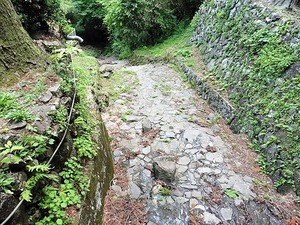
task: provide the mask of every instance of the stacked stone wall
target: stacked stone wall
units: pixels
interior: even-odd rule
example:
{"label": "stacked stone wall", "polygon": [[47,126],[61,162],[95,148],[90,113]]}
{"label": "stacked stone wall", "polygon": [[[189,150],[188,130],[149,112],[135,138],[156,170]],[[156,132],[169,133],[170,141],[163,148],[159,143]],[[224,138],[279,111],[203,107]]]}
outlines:
{"label": "stacked stone wall", "polygon": [[229,110],[225,117],[230,118],[229,123],[234,131],[247,133],[253,141],[253,148],[260,152],[259,164],[273,179],[276,187],[281,191],[295,190],[298,195],[300,194],[300,100],[300,54],[300,34],[296,10],[288,11],[286,9],[250,0],[220,0],[214,1],[208,0],[203,3],[198,13],[198,23],[190,41],[199,47],[210,72],[210,76],[214,76],[227,91],[230,99],[230,103],[235,110]]}

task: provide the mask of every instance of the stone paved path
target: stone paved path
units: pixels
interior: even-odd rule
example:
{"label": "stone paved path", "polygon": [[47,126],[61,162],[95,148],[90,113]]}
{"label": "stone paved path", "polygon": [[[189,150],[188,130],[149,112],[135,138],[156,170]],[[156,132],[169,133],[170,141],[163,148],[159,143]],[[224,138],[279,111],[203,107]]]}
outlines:
{"label": "stone paved path", "polygon": [[[205,101],[195,95],[194,90],[190,89],[188,83],[184,82],[178,73],[164,65],[153,65],[127,66],[125,70],[135,74],[139,84],[130,91],[122,94],[111,105],[103,115],[104,121],[111,136],[119,144],[113,153],[115,161],[121,160],[127,171],[129,182],[129,190],[123,190],[115,185],[111,186],[120,196],[128,194],[132,199],[142,199],[146,200],[147,225],[187,225],[191,219],[191,215],[203,224],[284,224],[274,216],[272,210],[266,204],[260,204],[255,200],[257,195],[253,190],[253,177],[236,173],[231,167],[227,152],[231,149],[231,145],[223,141],[225,134],[220,133],[220,128],[217,124],[218,116],[212,112],[204,113],[207,107]],[[129,152],[132,157],[123,157]]]}

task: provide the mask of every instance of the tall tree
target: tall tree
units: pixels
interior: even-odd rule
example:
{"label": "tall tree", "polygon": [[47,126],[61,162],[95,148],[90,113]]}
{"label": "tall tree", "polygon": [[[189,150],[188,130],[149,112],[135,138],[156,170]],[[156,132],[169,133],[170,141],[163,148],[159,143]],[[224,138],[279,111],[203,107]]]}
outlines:
{"label": "tall tree", "polygon": [[0,85],[9,85],[15,82],[24,74],[30,69],[40,66],[43,62],[45,58],[41,50],[34,44],[32,40],[28,34],[22,26],[18,16],[10,0],[0,0]]}

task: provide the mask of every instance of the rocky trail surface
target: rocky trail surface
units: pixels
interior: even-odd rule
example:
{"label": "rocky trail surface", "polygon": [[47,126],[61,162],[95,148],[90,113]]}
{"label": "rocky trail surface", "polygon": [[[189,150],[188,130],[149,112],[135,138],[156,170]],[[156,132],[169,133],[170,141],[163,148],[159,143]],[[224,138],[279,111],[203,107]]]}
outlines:
{"label": "rocky trail surface", "polygon": [[[270,180],[261,173],[255,161],[257,156],[254,152],[247,147],[247,139],[241,135],[233,134],[222,119],[210,109],[204,100],[198,97],[196,93],[178,72],[165,65],[151,64],[136,66],[127,65],[119,61],[100,60],[106,82],[115,83],[114,90],[120,94],[111,101],[110,105],[102,115],[112,141],[115,170],[115,177],[112,183],[111,189],[106,199],[104,218],[104,225],[133,224],[162,225],[208,224],[225,224],[236,225],[241,224],[274,225],[286,224],[288,220],[297,214],[291,206],[288,196],[283,197],[274,191]],[[119,87],[116,80],[110,80],[119,73],[121,80]],[[109,71],[114,71],[110,76]]]}

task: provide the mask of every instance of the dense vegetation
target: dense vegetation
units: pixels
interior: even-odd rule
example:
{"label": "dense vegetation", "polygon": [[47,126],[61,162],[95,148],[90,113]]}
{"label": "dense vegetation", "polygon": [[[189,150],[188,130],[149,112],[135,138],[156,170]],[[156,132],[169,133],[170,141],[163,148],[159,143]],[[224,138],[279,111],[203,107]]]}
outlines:
{"label": "dense vegetation", "polygon": [[96,44],[109,40],[111,49],[115,53],[121,56],[126,56],[132,50],[142,46],[155,44],[171,33],[179,22],[185,20],[190,20],[201,3],[195,0],[189,0],[171,1],[165,0],[161,1],[155,0],[89,0],[85,1],[81,0],[39,0],[29,1],[13,0],[15,8],[19,13],[24,27],[30,32],[40,29],[48,29],[53,23],[58,25],[66,34],[72,31],[72,27],[76,28],[77,33],[82,36],[86,40]]}
{"label": "dense vegetation", "polygon": [[[220,84],[225,88],[233,88],[238,91],[230,95],[231,100],[238,106],[255,105],[256,112],[245,110],[239,114],[238,128],[255,140],[253,146],[261,155],[259,162],[264,171],[274,178],[276,187],[280,189],[286,185],[291,186],[296,190],[299,175],[295,169],[299,170],[299,114],[295,111],[300,108],[298,98],[300,80],[298,76],[285,78],[281,75],[290,66],[299,60],[298,52],[293,48],[285,43],[284,38],[291,28],[290,21],[276,24],[278,30],[273,30],[270,25],[262,28],[254,22],[252,17],[245,5],[243,9],[246,14],[242,14],[234,20],[226,20],[234,1],[228,1],[227,6],[215,14],[215,23],[211,25],[215,37],[221,36],[233,40],[226,49],[226,56],[231,57],[235,51],[235,56],[246,59],[244,63],[252,70],[244,71],[238,66],[224,68],[215,68],[210,75],[217,77]],[[32,34],[37,31],[58,28],[66,35],[75,28],[78,34],[84,37],[87,43],[100,44],[107,41],[110,51],[122,57],[126,57],[133,52],[139,56],[148,54],[152,57],[181,57],[190,67],[195,65],[189,58],[192,54],[192,48],[186,46],[187,41],[191,35],[193,29],[187,25],[201,2],[194,0],[43,0],[24,1],[20,0],[12,0],[23,24],[27,31]],[[95,124],[89,124],[86,118],[91,116],[86,110],[89,104],[84,101],[86,93],[84,87],[90,85],[89,75],[83,68],[94,67],[87,64],[79,65],[84,59],[91,63],[93,59],[82,55],[75,58],[74,65],[77,75],[82,75],[81,82],[77,84],[81,90],[77,95],[81,99],[76,106],[78,114],[75,121],[79,135],[74,139],[74,145],[78,152],[78,157],[69,159],[65,164],[65,168],[59,174],[64,183],[56,187],[47,187],[43,189],[44,195],[39,206],[44,209],[45,215],[37,224],[67,224],[65,217],[65,209],[72,204],[79,208],[82,198],[85,194],[87,187],[80,171],[82,167],[81,160],[91,158],[95,155],[95,144],[91,139],[90,134]],[[0,175],[0,183],[6,194],[14,191],[12,178],[6,175],[9,163],[14,162],[45,158],[47,149],[45,145],[54,143],[54,138],[50,135],[29,136],[22,138],[16,142],[8,142],[0,149],[5,157],[1,162],[4,169]],[[0,118],[17,122],[34,120],[33,116],[27,111],[25,106],[39,94],[37,83],[37,90],[30,95],[22,96],[23,103],[18,105],[16,99],[21,96],[0,92]],[[31,200],[31,191],[39,179],[47,179],[58,180],[49,174],[50,169],[48,165],[41,165],[37,167],[32,164],[27,168],[32,174],[32,183],[29,183],[21,197],[26,200]],[[70,69],[67,61],[68,55],[78,53],[75,48],[66,48],[54,56],[55,66]],[[53,117],[53,121],[59,124],[61,130],[65,129],[65,119],[67,112],[65,108],[60,108]],[[66,91],[71,89],[71,79],[65,73],[69,72],[57,70],[63,77],[62,86]],[[219,70],[241,75],[242,83],[233,76],[227,77],[221,77]],[[269,146],[274,146],[277,150],[275,158],[267,158]],[[278,130],[282,131],[283,139],[274,133]],[[12,160],[6,156],[12,153],[16,156]],[[171,34],[174,34],[168,40],[162,41]],[[78,183],[80,187],[76,189],[74,183]],[[239,45],[238,52],[235,43]],[[252,60],[246,61],[250,56]]]}

